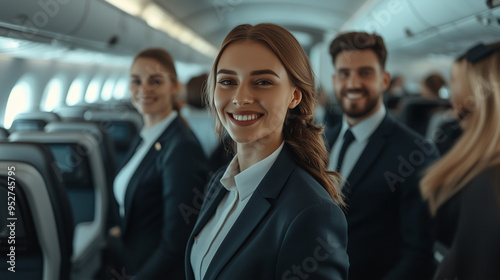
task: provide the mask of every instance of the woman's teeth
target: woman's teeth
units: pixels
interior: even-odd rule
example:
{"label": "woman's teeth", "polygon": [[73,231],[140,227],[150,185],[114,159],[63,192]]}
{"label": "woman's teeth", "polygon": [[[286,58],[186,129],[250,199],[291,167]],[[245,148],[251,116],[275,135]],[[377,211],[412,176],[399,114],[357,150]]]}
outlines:
{"label": "woman's teeth", "polygon": [[247,115],[237,115],[233,114],[233,118],[239,121],[248,121],[257,119],[259,116],[257,114]]}

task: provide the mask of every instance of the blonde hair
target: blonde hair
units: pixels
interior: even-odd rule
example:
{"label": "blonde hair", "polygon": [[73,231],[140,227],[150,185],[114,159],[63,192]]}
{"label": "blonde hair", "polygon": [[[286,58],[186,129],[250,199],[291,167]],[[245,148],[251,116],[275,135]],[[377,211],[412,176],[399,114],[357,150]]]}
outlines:
{"label": "blonde hair", "polygon": [[500,50],[496,49],[490,56],[474,63],[462,58],[456,62],[456,67],[465,73],[464,90],[470,94],[467,99],[466,109],[469,113],[469,123],[462,136],[450,151],[440,160],[428,168],[426,176],[419,182],[423,198],[428,200],[431,212],[434,216],[438,208],[459,191],[472,179],[487,168],[500,163]]}
{"label": "blonde hair", "polygon": [[[264,23],[253,26],[248,24],[240,25],[231,30],[224,40],[220,50],[215,60],[207,81],[206,93],[211,110],[215,112],[214,99],[214,94],[216,83],[217,66],[223,52],[230,44],[243,41],[258,42],[270,49],[282,63],[287,72],[292,84],[302,92],[302,101],[294,108],[288,110],[283,129],[283,136],[285,141],[292,149],[294,157],[298,164],[314,177],[325,189],[339,206],[345,206],[340,190],[340,176],[337,172],[327,171],[329,158],[322,135],[323,128],[315,125],[313,121],[313,113],[315,98],[314,83],[314,74],[308,58],[301,46],[292,34],[284,28],[274,24]],[[216,113],[216,130],[222,139],[228,135],[218,117]]]}

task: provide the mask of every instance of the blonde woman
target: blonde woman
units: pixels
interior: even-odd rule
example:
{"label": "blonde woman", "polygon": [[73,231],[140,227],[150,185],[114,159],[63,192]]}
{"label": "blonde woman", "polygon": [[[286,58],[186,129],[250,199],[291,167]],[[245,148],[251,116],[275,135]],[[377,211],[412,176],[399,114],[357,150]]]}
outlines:
{"label": "blonde woman", "polygon": [[424,198],[428,200],[431,212],[437,217],[437,239],[450,249],[435,275],[435,279],[500,279],[500,138],[500,43],[487,46],[481,44],[473,48],[455,62],[452,69],[452,105],[460,120],[460,125],[464,130],[463,135],[450,151],[443,158],[428,169],[428,173],[422,180],[420,186]]}

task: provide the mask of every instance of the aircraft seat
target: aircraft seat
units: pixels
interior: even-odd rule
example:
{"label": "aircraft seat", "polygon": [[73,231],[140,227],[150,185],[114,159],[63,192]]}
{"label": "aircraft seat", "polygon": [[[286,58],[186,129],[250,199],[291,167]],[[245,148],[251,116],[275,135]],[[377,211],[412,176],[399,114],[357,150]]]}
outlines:
{"label": "aircraft seat", "polygon": [[59,107],[54,109],[54,112],[61,116],[61,118],[65,121],[74,121],[83,120],[83,117],[86,111],[90,109],[91,107],[87,105],[74,105],[76,106],[71,106]]}
{"label": "aircraft seat", "polygon": [[442,156],[448,152],[459,138],[462,134],[458,119],[454,116],[445,111],[440,111],[433,114],[430,119],[426,134],[426,138],[432,140],[436,145],[441,155]]}
{"label": "aircraft seat", "polygon": [[8,130],[2,127],[0,127],[0,140],[3,140],[8,138],[9,134],[10,134]]}
{"label": "aircraft seat", "polygon": [[115,147],[116,155],[118,166],[122,164],[125,156],[129,148],[132,141],[136,135],[138,135],[143,125],[142,118],[140,114],[135,111],[127,110],[120,111],[87,111],[84,117],[87,121],[91,121],[99,124],[99,126],[105,126]]}
{"label": "aircraft seat", "polygon": [[100,265],[100,253],[105,246],[106,234],[106,219],[108,212],[108,190],[104,166],[100,152],[99,144],[95,138],[86,131],[78,132],[34,132],[14,133],[8,138],[15,142],[20,141],[42,143],[50,149],[55,159],[52,165],[60,171],[61,179],[65,184],[72,210],[75,227],[74,233],[72,263],[72,279],[83,279],[92,277]]}
{"label": "aircraft seat", "polygon": [[[4,256],[12,254],[8,239],[12,234],[7,226],[12,222],[7,218],[14,218],[15,230],[15,273],[7,270],[12,265],[5,261],[0,262],[0,279],[21,279],[66,280],[70,278],[73,232],[73,221],[68,197],[63,184],[58,179],[59,175],[57,170],[53,169],[51,164],[54,160],[49,150],[41,144],[0,142],[0,200],[7,202],[9,197],[15,197],[15,205],[12,216],[6,202],[0,209],[0,253]],[[9,184],[8,176],[16,180],[14,184]]]}
{"label": "aircraft seat", "polygon": [[85,131],[89,133],[98,141],[105,169],[106,169],[106,177],[107,181],[112,183],[117,169],[115,149],[111,140],[109,133],[105,127],[95,123],[87,122],[79,121],[81,122],[54,122],[50,123],[45,126],[45,132],[55,132],[74,131],[78,132]]}
{"label": "aircraft seat", "polygon": [[451,107],[450,103],[446,100],[432,100],[420,98],[414,97],[416,98],[410,98],[403,101],[400,119],[402,122],[423,136],[425,136],[427,131],[427,127],[429,122],[432,115],[438,111],[447,109]]}
{"label": "aircraft seat", "polygon": [[59,121],[61,120],[60,116],[55,113],[51,112],[34,111],[32,112],[28,112],[20,113],[15,116],[10,129],[12,131],[39,131],[43,130],[46,124],[50,122]]}

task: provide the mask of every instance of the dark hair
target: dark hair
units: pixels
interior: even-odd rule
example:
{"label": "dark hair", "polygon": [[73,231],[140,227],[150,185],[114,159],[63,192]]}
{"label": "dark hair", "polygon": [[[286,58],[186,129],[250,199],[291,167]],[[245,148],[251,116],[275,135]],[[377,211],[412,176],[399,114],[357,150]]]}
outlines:
{"label": "dark hair", "polygon": [[487,45],[480,43],[471,48],[457,58],[456,61],[460,61],[465,59],[469,62],[473,64],[474,64],[491,55],[496,51],[500,50],[500,42],[499,42]]}
{"label": "dark hair", "polygon": [[340,35],[334,39],[330,45],[329,52],[332,58],[333,65],[335,64],[335,60],[338,54],[343,51],[354,50],[361,50],[370,49],[374,51],[377,56],[382,69],[385,69],[385,64],[387,56],[387,52],[384,41],[381,36],[374,34],[370,34],[363,32],[348,32]]}
{"label": "dark hair", "polygon": [[[323,128],[314,124],[313,113],[315,98],[315,90],[314,74],[307,55],[293,35],[283,27],[268,23],[264,23],[253,26],[248,24],[243,24],[236,27],[227,35],[215,60],[207,82],[207,92],[209,105],[214,110],[214,95],[218,62],[225,49],[232,43],[244,41],[257,42],[271,50],[281,62],[287,72],[292,85],[298,88],[302,94],[301,102],[294,109],[289,109],[283,127],[283,133],[284,141],[291,147],[294,157],[298,164],[316,179],[326,190],[337,204],[345,206],[339,189],[340,185],[340,175],[336,172],[327,170],[329,158],[322,135]],[[216,113],[216,129],[222,139],[226,133]]]}
{"label": "dark hair", "polygon": [[197,108],[204,108],[205,106],[205,102],[203,102],[203,98],[202,93],[208,77],[208,74],[204,74],[197,76],[190,79],[186,86],[187,94],[187,102],[188,104]]}
{"label": "dark hair", "polygon": [[397,81],[402,81],[403,79],[403,77],[398,75],[396,75],[391,78],[388,88],[390,88],[388,89],[392,88]]}
{"label": "dark hair", "polygon": [[[169,52],[163,49],[159,48],[149,48],[151,49],[146,49],[138,53],[134,58],[133,62],[140,58],[148,58],[153,59],[167,69],[170,79],[174,83],[178,83],[178,79],[173,58],[172,57]],[[176,99],[173,96],[172,100],[173,110],[180,111],[180,106]]]}
{"label": "dark hair", "polygon": [[439,97],[439,91],[445,84],[446,86],[446,82],[444,79],[440,74],[434,73],[426,77],[423,82],[426,87],[431,91],[434,96]]}

